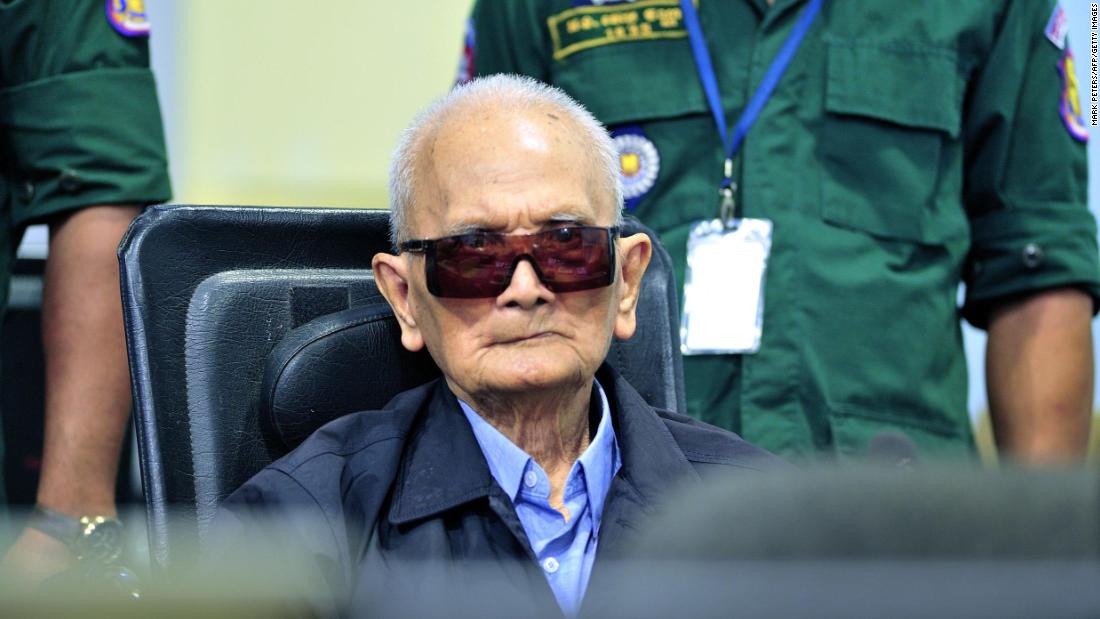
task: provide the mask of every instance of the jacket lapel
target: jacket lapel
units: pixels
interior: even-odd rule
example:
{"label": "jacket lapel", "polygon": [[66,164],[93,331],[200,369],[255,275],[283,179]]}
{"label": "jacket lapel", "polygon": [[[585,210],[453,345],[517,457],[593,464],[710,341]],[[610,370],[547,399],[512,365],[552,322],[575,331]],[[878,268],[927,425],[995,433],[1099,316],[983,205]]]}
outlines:
{"label": "jacket lapel", "polygon": [[685,483],[698,482],[699,475],[685,456],[663,421],[640,395],[620,376],[606,364],[597,375],[603,385],[613,385],[608,395],[622,459],[622,467],[609,490],[602,523],[599,550],[600,556],[619,556],[621,536],[625,530],[636,530],[643,519],[656,510],[671,492]]}
{"label": "jacket lapel", "polygon": [[390,523],[398,525],[430,517],[468,502],[487,497],[495,484],[479,446],[453,395],[441,378],[427,405],[427,411],[405,448],[405,456],[395,481],[393,498],[388,516]]}
{"label": "jacket lapel", "polygon": [[467,503],[488,498],[489,505],[533,561],[535,556],[512,502],[492,477],[486,460],[467,420],[459,407],[457,400],[444,381],[440,380],[429,402],[424,421],[410,440],[395,482],[394,496],[388,516],[390,524],[398,525],[432,517]]}
{"label": "jacket lapel", "polygon": [[[671,491],[686,481],[698,481],[699,477],[678,446],[664,422],[635,390],[606,363],[596,375],[607,394],[622,459],[622,467],[609,488],[600,528],[598,553],[586,597],[591,599],[608,577],[606,564],[627,556],[638,531]],[[388,520],[394,526],[432,517],[469,502],[485,499],[533,560],[533,553],[510,500],[496,485],[473,433],[445,382],[440,379],[427,405],[426,413],[406,445],[405,456],[397,475]]]}
{"label": "jacket lapel", "polygon": [[[537,608],[547,609],[548,616],[558,616],[556,600],[543,574],[511,500],[492,477],[483,453],[455,397],[441,379],[427,405],[423,421],[416,429],[406,446],[404,459],[395,478],[394,491],[388,518],[390,525],[400,525],[435,517],[475,501],[484,500],[503,526],[489,524],[484,528],[489,542],[508,555],[522,560],[502,565],[505,581],[515,582],[525,594],[538,603]],[[472,566],[484,570],[482,565],[475,562]]]}
{"label": "jacket lapel", "polygon": [[629,556],[638,533],[644,526],[645,520],[661,507],[663,501],[686,483],[697,483],[701,479],[683,453],[663,421],[640,395],[609,366],[605,365],[596,375],[602,385],[614,385],[607,391],[622,459],[622,468],[613,481],[607,496],[600,531],[597,555],[583,608],[590,616],[600,616],[590,612],[614,601],[601,598],[599,592],[613,581],[616,562]]}

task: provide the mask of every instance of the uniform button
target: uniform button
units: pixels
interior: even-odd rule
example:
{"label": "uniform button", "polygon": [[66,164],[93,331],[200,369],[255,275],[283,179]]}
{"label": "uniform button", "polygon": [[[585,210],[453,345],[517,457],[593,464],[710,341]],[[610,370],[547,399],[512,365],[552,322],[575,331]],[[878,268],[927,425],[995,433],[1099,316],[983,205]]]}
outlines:
{"label": "uniform button", "polygon": [[537,474],[533,471],[527,471],[524,476],[524,484],[529,488],[534,488],[538,481]]}
{"label": "uniform button", "polygon": [[975,261],[971,267],[972,273],[976,276],[981,274],[984,268],[983,263],[979,261]]}
{"label": "uniform button", "polygon": [[554,558],[550,557],[543,562],[543,566],[546,572],[553,574],[557,572],[560,566],[558,561]]}
{"label": "uniform button", "polygon": [[1041,247],[1033,243],[1029,243],[1024,248],[1022,252],[1022,260],[1025,266],[1030,269],[1034,269],[1038,267],[1042,264],[1044,256]]}
{"label": "uniform button", "polygon": [[78,174],[72,170],[64,170],[60,177],[60,186],[63,191],[71,193],[79,190],[82,186],[82,182]]}
{"label": "uniform button", "polygon": [[25,181],[22,188],[21,196],[24,201],[30,201],[33,197],[35,193],[35,187],[33,183],[29,181]]}

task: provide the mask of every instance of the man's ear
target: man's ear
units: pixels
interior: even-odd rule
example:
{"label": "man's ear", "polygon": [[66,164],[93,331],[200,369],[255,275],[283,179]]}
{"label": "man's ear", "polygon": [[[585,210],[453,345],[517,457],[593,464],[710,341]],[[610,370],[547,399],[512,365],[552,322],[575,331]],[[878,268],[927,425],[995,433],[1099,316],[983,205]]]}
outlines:
{"label": "man's ear", "polygon": [[377,253],[371,261],[377,287],[392,308],[401,329],[401,340],[404,347],[414,353],[424,347],[423,338],[412,311],[410,302],[409,263],[406,257],[387,253]]}
{"label": "man's ear", "polygon": [[618,263],[622,278],[618,300],[617,311],[614,328],[614,335],[620,339],[628,339],[634,334],[636,326],[636,308],[640,294],[642,278],[650,261],[652,252],[652,242],[645,233],[638,233],[628,237],[619,239],[618,244],[619,252]]}

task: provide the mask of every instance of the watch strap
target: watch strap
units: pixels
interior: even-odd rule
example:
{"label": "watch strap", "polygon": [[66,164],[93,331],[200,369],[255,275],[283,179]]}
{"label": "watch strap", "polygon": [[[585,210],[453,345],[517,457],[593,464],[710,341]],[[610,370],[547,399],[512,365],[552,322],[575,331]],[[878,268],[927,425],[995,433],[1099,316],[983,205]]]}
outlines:
{"label": "watch strap", "polygon": [[117,518],[104,516],[84,516],[78,519],[41,505],[36,505],[27,526],[43,532],[65,544],[78,560],[103,565],[112,564],[120,558],[123,548],[122,524]]}
{"label": "watch strap", "polygon": [[83,526],[78,519],[36,503],[27,525],[38,530],[63,543],[71,549],[80,537]]}

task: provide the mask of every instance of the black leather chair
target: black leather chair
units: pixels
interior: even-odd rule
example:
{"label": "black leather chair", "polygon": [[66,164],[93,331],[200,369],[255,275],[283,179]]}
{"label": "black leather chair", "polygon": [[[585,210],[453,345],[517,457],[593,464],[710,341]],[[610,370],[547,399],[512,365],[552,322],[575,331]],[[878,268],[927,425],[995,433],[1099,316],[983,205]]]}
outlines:
{"label": "black leather chair", "polygon": [[[376,252],[388,250],[388,212],[379,210],[188,206],[153,206],[136,220],[120,245],[123,303],[153,567],[158,570],[191,564],[220,501],[257,471],[285,453],[321,424],[348,412],[378,408],[402,390],[429,380],[439,372],[426,354],[410,354],[400,346],[395,319],[375,287],[369,261]],[[676,286],[668,253],[656,242],[654,256],[643,283],[637,334],[627,342],[615,341],[608,359],[655,407],[685,410],[679,342]],[[630,219],[625,232],[650,231]]]}

